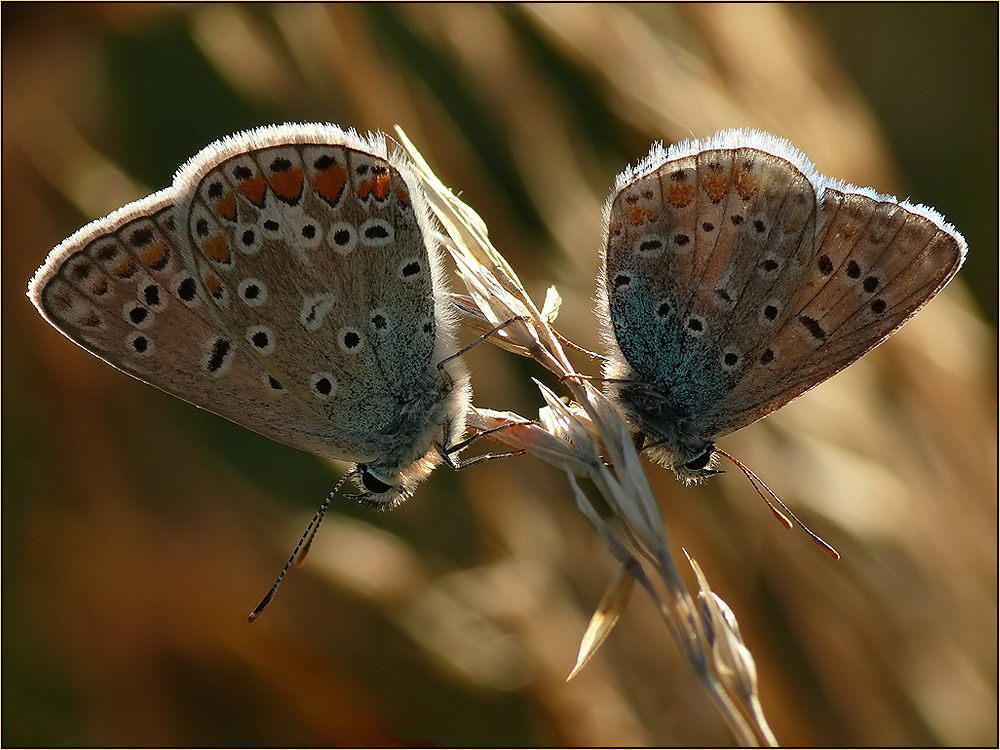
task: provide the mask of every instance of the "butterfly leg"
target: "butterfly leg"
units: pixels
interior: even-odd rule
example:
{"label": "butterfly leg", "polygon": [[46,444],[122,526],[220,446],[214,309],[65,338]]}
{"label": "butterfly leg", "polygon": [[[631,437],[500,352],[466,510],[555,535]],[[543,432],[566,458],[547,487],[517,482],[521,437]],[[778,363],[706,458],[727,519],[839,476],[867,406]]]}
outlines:
{"label": "butterfly leg", "polygon": [[460,442],[450,446],[436,445],[437,450],[444,461],[449,467],[458,470],[469,468],[489,460],[507,458],[522,455],[527,451],[518,450],[502,453],[487,453],[467,459],[462,459],[455,455],[479,439],[500,431],[526,424],[535,424],[529,420],[523,422],[505,424],[480,432]]}
{"label": "butterfly leg", "polygon": [[462,356],[471,350],[499,332],[506,327],[518,321],[524,322],[526,319],[520,315],[509,319],[480,336],[454,354],[451,355],[442,360],[437,364],[437,368],[443,371],[444,367],[451,361]]}

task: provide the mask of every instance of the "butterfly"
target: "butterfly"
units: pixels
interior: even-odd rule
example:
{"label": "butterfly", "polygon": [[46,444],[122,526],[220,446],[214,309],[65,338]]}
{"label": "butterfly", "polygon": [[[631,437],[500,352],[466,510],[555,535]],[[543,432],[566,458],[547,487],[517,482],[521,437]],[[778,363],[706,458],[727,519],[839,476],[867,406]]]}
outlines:
{"label": "butterfly", "polygon": [[686,484],[712,476],[718,439],[756,421],[839,372],[886,339],[945,286],[963,264],[966,240],[934,210],[823,176],[804,155],[785,140],[754,130],[725,130],[703,140],[686,141],[665,149],[657,143],[638,165],[621,173],[606,207],[605,243],[598,283],[598,308],[607,355],[603,374],[608,395],[619,405],[652,459],[669,468]]}
{"label": "butterfly", "polygon": [[388,150],[382,133],[365,137],[329,124],[287,124],[240,132],[208,146],[182,166],[170,186],[89,224],[55,247],[31,280],[27,294],[44,318],[71,340],[117,368],[178,397],[282,443],[328,457],[352,460],[362,502],[381,508],[398,506],[444,457],[442,446],[453,444],[463,435],[471,391],[455,339],[456,322],[445,302],[441,251],[421,184],[403,155]]}

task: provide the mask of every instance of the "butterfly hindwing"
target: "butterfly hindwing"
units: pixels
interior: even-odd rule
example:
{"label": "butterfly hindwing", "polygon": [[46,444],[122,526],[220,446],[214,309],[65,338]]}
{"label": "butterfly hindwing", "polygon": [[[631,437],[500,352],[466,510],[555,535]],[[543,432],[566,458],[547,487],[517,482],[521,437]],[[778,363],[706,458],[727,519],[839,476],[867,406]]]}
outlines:
{"label": "butterfly hindwing", "polygon": [[611,318],[620,351],[641,378],[668,387],[677,403],[691,413],[706,413],[745,377],[788,311],[778,300],[792,296],[806,273],[808,262],[802,251],[803,237],[814,232],[816,221],[812,186],[802,172],[786,169],[787,163],[756,149],[714,149],[668,161],[621,189],[611,204],[612,227],[619,226],[619,236],[608,244],[607,261]]}
{"label": "butterfly hindwing", "polygon": [[[201,176],[188,219],[189,264],[196,268],[220,321],[243,340],[249,352],[284,388],[322,413],[341,442],[356,433],[359,441],[398,418],[399,404],[413,389],[422,386],[420,375],[432,368],[436,328],[431,270],[422,232],[401,175],[383,159],[340,143],[298,143],[267,147],[223,159]],[[406,357],[398,351],[403,339],[407,345]],[[373,390],[370,384],[378,382],[389,387]],[[278,264],[283,272],[276,275],[270,270]],[[357,418],[363,405],[365,419]]]}

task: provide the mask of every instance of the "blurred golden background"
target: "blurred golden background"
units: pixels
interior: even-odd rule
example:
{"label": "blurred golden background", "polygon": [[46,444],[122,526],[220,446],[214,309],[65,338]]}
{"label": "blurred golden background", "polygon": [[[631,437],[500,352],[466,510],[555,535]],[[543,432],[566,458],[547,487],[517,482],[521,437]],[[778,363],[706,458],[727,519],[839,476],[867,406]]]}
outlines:
{"label": "blurred golden background", "polygon": [[[240,129],[273,122],[320,120],[365,130],[402,125],[439,176],[483,216],[494,240],[539,303],[550,283],[565,297],[558,329],[582,346],[598,347],[593,307],[603,204],[618,172],[646,154],[651,141],[702,137],[725,127],[753,126],[787,137],[826,174],[937,207],[969,240],[969,259],[954,283],[882,348],[782,411],[722,442],[844,555],[834,564],[800,533],[783,530],[736,471],[696,488],[682,488],[667,471],[649,467],[677,557],[683,544],[735,612],[758,666],[764,709],[780,742],[790,745],[997,745],[997,8],[996,4],[648,5],[3,4],[3,745],[280,745],[717,745],[733,741],[646,598],[638,593],[608,641],[579,676],[565,684],[589,616],[617,567],[577,510],[562,474],[529,457],[498,461],[459,473],[439,469],[404,508],[382,515],[336,501],[304,567],[292,571],[269,610],[251,627],[245,620],[343,467],[278,445],[118,373],[50,329],[23,295],[28,279],[51,247],[85,223],[170,182],[173,171],[208,142]],[[528,376],[546,377],[530,362],[482,345],[469,354],[477,405],[534,415],[543,402]]]}

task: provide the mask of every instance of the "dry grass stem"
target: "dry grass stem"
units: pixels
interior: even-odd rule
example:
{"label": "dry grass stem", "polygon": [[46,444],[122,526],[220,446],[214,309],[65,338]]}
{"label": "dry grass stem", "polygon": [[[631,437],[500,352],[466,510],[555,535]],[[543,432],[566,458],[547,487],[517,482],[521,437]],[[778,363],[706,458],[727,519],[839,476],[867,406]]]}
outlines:
{"label": "dry grass stem", "polygon": [[[535,380],[546,404],[536,422],[508,412],[473,409],[469,426],[480,431],[495,430],[488,437],[512,449],[526,452],[565,471],[579,506],[613,556],[623,564],[620,572],[611,582],[584,635],[576,664],[568,677],[575,676],[609,635],[629,600],[633,582],[638,581],[652,597],[677,645],[742,745],[777,744],[761,711],[753,657],[740,638],[733,611],[709,589],[704,573],[691,561],[698,577],[702,607],[697,608],[671,556],[663,519],[628,428],[619,410],[570,364],[560,336],[551,328],[559,309],[559,293],[550,288],[541,312],[531,300],[513,269],[490,242],[484,221],[440,181],[402,130],[397,127],[398,135],[426,189],[431,206],[444,227],[446,244],[470,295],[452,295],[455,304],[475,329],[485,333],[496,328],[496,343],[504,349],[533,358],[560,378],[573,397],[569,402]],[[611,523],[600,515],[578,483],[577,476],[589,479],[612,511]],[[656,572],[655,582],[648,576],[643,561]]]}

